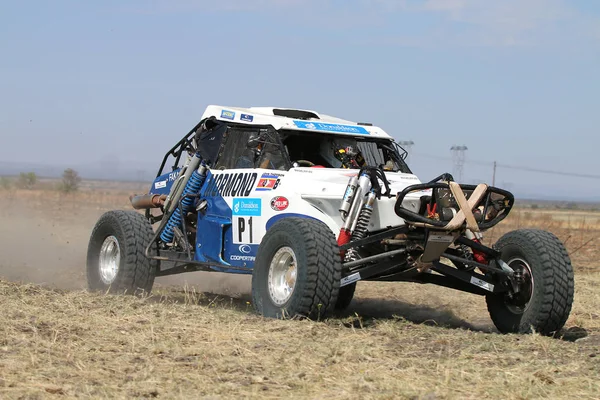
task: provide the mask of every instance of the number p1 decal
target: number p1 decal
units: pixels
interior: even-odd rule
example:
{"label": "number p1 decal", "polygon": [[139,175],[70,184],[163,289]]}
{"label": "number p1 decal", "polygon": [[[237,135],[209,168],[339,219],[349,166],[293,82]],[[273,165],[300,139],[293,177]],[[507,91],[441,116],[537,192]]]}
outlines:
{"label": "number p1 decal", "polygon": [[238,234],[238,243],[254,243],[253,238],[252,221],[253,217],[248,217],[247,219],[242,217],[237,217],[238,230],[237,228]]}
{"label": "number p1 decal", "polygon": [[258,240],[260,235],[256,232],[257,226],[260,222],[261,210],[261,198],[233,198],[232,211],[233,219],[232,223],[233,235],[233,243],[256,244],[254,240]]}

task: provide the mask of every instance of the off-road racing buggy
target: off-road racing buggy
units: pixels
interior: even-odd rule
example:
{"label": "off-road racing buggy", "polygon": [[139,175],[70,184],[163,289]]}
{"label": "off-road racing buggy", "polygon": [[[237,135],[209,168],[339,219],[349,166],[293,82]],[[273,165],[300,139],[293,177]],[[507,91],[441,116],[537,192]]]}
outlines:
{"label": "off-road racing buggy", "polygon": [[561,329],[569,316],[574,290],[572,265],[564,246],[553,234],[538,230],[518,230],[507,233],[492,248],[483,244],[482,233],[502,221],[514,205],[514,196],[507,191],[484,184],[470,185],[456,183],[448,173],[422,184],[405,162],[406,152],[383,130],[370,124],[347,121],[305,110],[208,106],[200,122],[167,152],[148,194],[131,196],[132,205],[137,211],[112,211],[102,215],[91,235],[87,259],[88,288],[112,292],[150,292],[155,277],[192,271],[215,271],[252,275],[252,300],[257,313],[270,317],[322,317],[350,304],[358,281],[401,281],[434,284],[484,296],[492,319],[500,332],[537,332],[548,335]]}

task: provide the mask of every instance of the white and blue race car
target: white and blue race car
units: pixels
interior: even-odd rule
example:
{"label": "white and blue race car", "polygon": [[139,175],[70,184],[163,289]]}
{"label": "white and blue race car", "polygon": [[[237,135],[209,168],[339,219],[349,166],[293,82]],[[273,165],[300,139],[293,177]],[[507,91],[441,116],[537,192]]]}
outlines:
{"label": "white and blue race car", "polygon": [[562,328],[570,312],[574,290],[572,265],[563,244],[551,233],[538,230],[511,231],[490,248],[482,243],[483,233],[506,217],[515,202],[512,193],[486,185],[460,185],[448,173],[423,184],[405,163],[406,153],[383,129],[366,123],[352,122],[306,110],[259,107],[248,108],[209,106],[198,124],[167,152],[148,193],[130,197],[135,211],[111,211],[102,216],[93,230],[88,248],[87,271],[89,289],[124,293],[150,292],[155,277],[193,271],[215,271],[252,275],[252,293],[255,310],[265,316],[281,318],[300,316],[319,318],[350,305],[358,281],[404,281],[435,284],[485,296],[492,319],[501,332],[538,332],[551,335]]}

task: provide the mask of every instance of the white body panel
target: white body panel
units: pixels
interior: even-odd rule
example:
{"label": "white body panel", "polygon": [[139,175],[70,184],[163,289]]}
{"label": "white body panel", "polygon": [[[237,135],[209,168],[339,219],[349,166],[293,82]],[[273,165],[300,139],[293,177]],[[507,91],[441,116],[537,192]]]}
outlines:
{"label": "white body panel", "polygon": [[[285,214],[295,214],[314,218],[324,222],[336,235],[343,224],[339,209],[349,179],[357,174],[358,170],[314,168],[293,168],[288,171],[281,171],[261,169],[235,169],[220,171],[211,171],[214,179],[223,174],[256,174],[255,181],[241,197],[238,192],[234,195],[226,190],[220,190],[222,197],[232,211],[233,243],[259,244],[267,229],[267,223],[274,217]],[[383,197],[376,202],[369,226],[369,232],[405,224],[403,220],[394,213],[396,197],[391,198]],[[417,177],[411,174],[397,173],[386,173],[391,185],[393,195],[411,185],[420,183]],[[252,216],[252,241],[249,234],[240,241],[237,219]],[[407,196],[402,205],[414,211],[419,211],[421,193]],[[240,211],[239,207],[258,205],[260,210]],[[272,205],[279,197],[284,203]]]}
{"label": "white body panel", "polygon": [[357,123],[326,115],[311,112],[318,115],[319,119],[302,120],[274,115],[273,112],[274,107],[254,107],[246,108],[209,105],[206,109],[201,119],[213,117],[219,120],[238,123],[256,125],[270,125],[277,129],[286,129],[302,131],[322,132],[326,134],[361,136],[367,135],[371,137],[393,139],[381,127],[360,125]]}

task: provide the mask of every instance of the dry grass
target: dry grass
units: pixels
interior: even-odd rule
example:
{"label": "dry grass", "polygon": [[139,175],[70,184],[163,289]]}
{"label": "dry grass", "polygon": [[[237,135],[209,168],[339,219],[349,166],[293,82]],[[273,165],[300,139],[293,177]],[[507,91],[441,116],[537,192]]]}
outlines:
{"label": "dry grass", "polygon": [[[209,297],[191,292],[162,292],[145,299],[108,296],[78,292],[60,292],[33,286],[0,282],[4,310],[0,317],[0,395],[4,398],[41,398],[49,396],[119,398],[192,398],[206,396],[229,398],[261,397],[358,398],[597,398],[600,388],[597,378],[600,368],[599,316],[577,308],[572,318],[586,327],[574,331],[592,333],[585,340],[572,342],[533,335],[502,335],[465,329],[449,319],[445,328],[431,323],[415,323],[393,314],[376,318],[346,316],[321,322],[265,320],[253,314],[244,300]],[[578,279],[577,286],[597,302],[598,276]]]}
{"label": "dry grass", "polygon": [[493,243],[502,235],[511,230],[522,228],[538,228],[552,232],[565,244],[573,262],[579,270],[599,271],[597,261],[600,257],[600,212],[591,212],[560,210],[525,210],[517,208],[501,223],[495,227],[486,234],[487,244]]}
{"label": "dry grass", "polygon": [[[566,242],[577,267],[575,304],[561,339],[529,335],[502,335],[495,333],[482,298],[442,288],[412,284],[360,283],[356,298],[348,312],[322,322],[265,320],[253,314],[247,295],[232,297],[199,293],[192,287],[173,289],[159,286],[147,299],[48,289],[40,286],[0,281],[0,295],[3,310],[0,314],[0,398],[248,398],[403,398],[420,399],[505,398],[600,398],[600,346],[600,272],[596,266],[599,225],[594,213],[583,216],[516,210],[506,221],[487,236],[495,241],[506,230],[528,226],[550,229]],[[3,221],[10,221],[12,228],[0,227],[0,236],[20,234],[4,251],[3,260],[18,242],[35,241],[48,269],[61,267],[61,274],[72,274],[81,286],[87,235],[97,217],[107,209],[128,208],[127,194],[144,190],[119,187],[110,189],[88,188],[77,194],[63,195],[47,190],[12,192],[10,206],[4,209]],[[49,252],[62,242],[60,258]],[[21,277],[30,277],[24,271],[35,266],[23,263]],[[65,255],[69,245],[77,249],[70,258]],[[46,281],[60,286],[60,281]]]}

